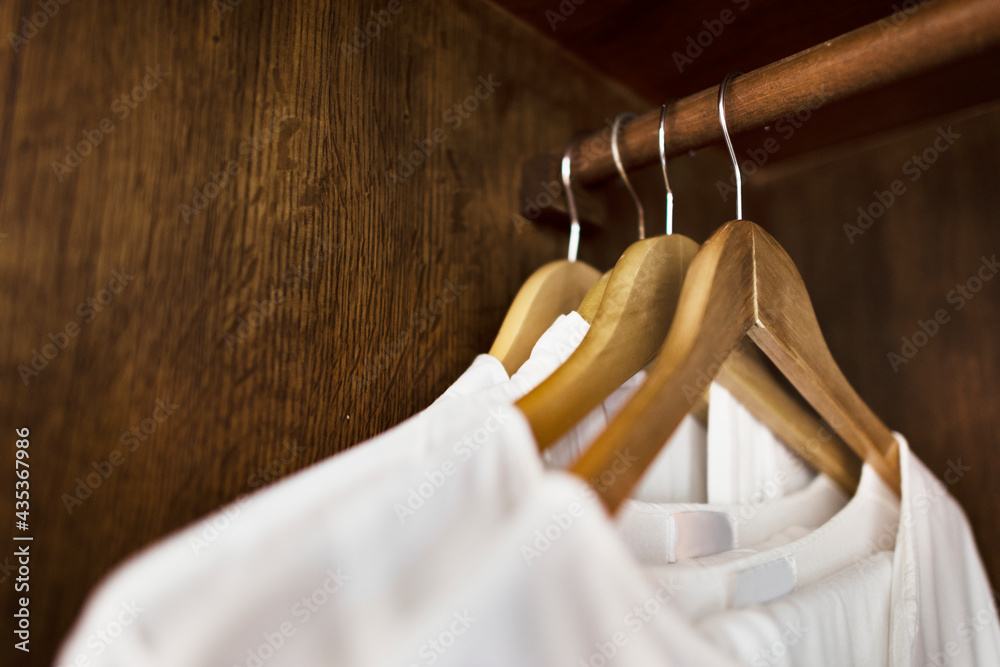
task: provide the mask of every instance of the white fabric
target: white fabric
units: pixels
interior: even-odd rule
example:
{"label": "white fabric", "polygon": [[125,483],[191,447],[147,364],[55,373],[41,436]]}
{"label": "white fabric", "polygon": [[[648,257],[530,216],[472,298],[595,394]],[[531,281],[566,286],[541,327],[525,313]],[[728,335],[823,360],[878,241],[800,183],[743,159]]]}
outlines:
{"label": "white fabric", "polygon": [[[890,664],[894,666],[923,667],[928,664],[967,667],[1000,664],[1000,630],[994,598],[967,519],[961,508],[944,486],[911,451],[905,439],[896,434],[899,443],[902,480],[902,513],[893,560],[892,585]],[[960,459],[949,474],[962,471]]]}
{"label": "white fabric", "polygon": [[671,609],[668,603],[674,589],[649,579],[622,545],[607,514],[591,498],[590,490],[582,481],[559,471],[551,471],[491,535],[481,562],[467,561],[408,631],[398,652],[386,663],[410,667],[433,665],[444,667],[492,667],[565,665],[724,666],[732,664]]}
{"label": "white fabric", "polygon": [[[70,663],[82,654],[98,660],[86,638],[115,619],[124,601],[133,601],[140,611],[129,629],[104,650],[97,665],[247,665],[251,654],[277,633],[285,638],[267,665],[348,664],[380,664],[381,653],[407,622],[408,609],[433,595],[445,583],[456,564],[475,555],[501,516],[522,497],[531,479],[538,479],[543,471],[531,433],[514,408],[467,399],[445,411],[425,411],[369,442],[291,476],[259,492],[235,512],[232,507],[170,537],[119,567],[93,594],[61,652],[58,664]],[[228,512],[231,517],[206,545],[205,530]],[[374,464],[383,452],[391,459],[397,470]],[[280,632],[285,623],[292,634]]]}
{"label": "white fabric", "polygon": [[808,526],[790,525],[754,547],[738,549],[706,557],[652,567],[659,577],[670,576],[680,583],[673,603],[692,619],[745,604],[764,602],[787,594],[790,590],[816,582],[893,545],[899,519],[899,504],[894,494],[869,466],[865,465],[857,492],[843,508],[821,526],[811,531]]}
{"label": "white fabric", "polygon": [[[707,636],[740,660],[774,659],[777,640],[791,664],[823,664],[817,656],[837,654],[841,664],[865,664],[865,656],[888,655],[893,666],[997,664],[1000,636],[989,587],[964,514],[900,439],[904,486],[901,505],[867,466],[857,495],[819,528],[814,525],[844,502],[823,476],[784,499],[760,504],[745,518],[745,507],[634,504],[616,527],[589,497],[586,485],[559,472],[546,472],[525,418],[510,405],[568,357],[587,329],[576,313],[559,319],[532,351],[532,357],[509,381],[498,362],[482,355],[431,408],[372,440],[276,483],[185,529],[129,560],[94,591],[55,664],[152,666],[378,664],[505,665],[592,664],[613,658],[621,664],[729,665]],[[661,454],[646,501],[692,493],[701,443],[693,426]],[[576,427],[561,446],[568,461],[594,438],[643,379],[638,374]],[[669,564],[679,554],[718,548],[720,520],[730,525],[733,551]],[[108,644],[96,639],[127,614],[129,625]],[[784,634],[797,618],[814,630],[790,643]],[[685,530],[708,526],[700,544],[684,539]],[[674,536],[648,532],[669,516]],[[642,570],[628,546],[653,565]]]}
{"label": "white fabric", "polygon": [[[799,589],[768,603],[734,611],[709,613],[698,622],[698,627],[712,642],[745,665],[865,666],[874,664],[907,667],[945,666],[966,667],[1000,664],[1000,630],[995,602],[966,517],[947,490],[912,453],[905,439],[898,434],[902,482],[899,517],[891,541],[884,532],[861,557],[850,546],[832,558],[826,553],[811,555],[808,571],[797,582]],[[842,547],[838,541],[850,538],[840,515],[818,532],[813,546]],[[817,581],[816,563],[840,561],[843,568]],[[869,488],[884,486],[866,466],[862,485]],[[953,475],[962,470],[960,460],[951,471]],[[848,528],[858,526],[856,513]]]}
{"label": "white fabric", "polygon": [[[704,426],[693,417],[687,415],[633,493],[633,497],[654,502],[702,502],[706,500],[705,481],[707,434]],[[576,311],[560,315],[535,344],[529,358],[510,378],[510,382],[500,382],[476,394],[483,401],[514,403],[537,386],[570,357],[589,330],[589,324]],[[640,370],[545,451],[542,456],[549,467],[566,469],[582,454],[620,411],[643,382],[647,374]],[[454,397],[447,392],[433,406],[445,405]]]}
{"label": "white fabric", "polygon": [[[403,570],[420,573],[415,582],[434,583],[418,566],[417,546],[403,546],[411,539],[424,546],[447,535],[457,536],[451,553],[463,554],[491,524],[491,512],[501,512],[527,477],[541,470],[531,431],[508,446],[486,446],[468,438],[479,433],[489,437],[516,410],[501,407],[532,389],[571,354],[587,329],[587,323],[575,313],[561,317],[536,345],[530,358],[508,382],[500,363],[484,354],[428,410],[379,436],[230,505],[126,561],[95,590],[60,654],[71,661],[82,655],[95,659],[98,650],[111,665],[118,655],[131,664],[142,664],[143,655],[167,655],[167,664],[197,664],[198,656],[219,656],[226,636],[209,618],[244,618],[236,612],[243,609],[248,623],[265,623],[272,617],[263,613],[258,621],[249,613],[255,603],[279,606],[280,592],[249,588],[245,595],[230,594],[246,570],[266,570],[273,576],[259,585],[296,591],[308,584],[293,573],[321,573],[320,562],[307,561],[291,568],[283,551],[298,540],[328,555],[340,544],[311,544],[309,534],[325,524],[334,536],[352,535],[351,547],[331,566],[334,574],[372,568],[385,591]],[[134,630],[108,648],[86,642],[94,630],[114,621],[124,600],[132,600],[143,610]],[[414,525],[433,524],[423,529],[400,530],[400,520],[412,521],[407,510],[423,501],[418,490],[435,486],[434,494],[412,518]],[[444,575],[446,559],[427,557],[428,566]],[[403,509],[371,517],[381,503]],[[170,642],[174,632],[190,633],[190,641]],[[480,495],[490,496],[490,509],[474,505]],[[210,590],[220,604],[199,603]],[[434,482],[443,479],[451,493],[439,493]],[[480,405],[492,405],[502,419],[483,412]],[[433,510],[446,496],[453,504],[449,509]],[[241,554],[253,554],[253,565],[241,566]],[[474,408],[464,396],[467,391],[476,395]],[[195,607],[200,613],[186,614],[186,607]],[[571,432],[574,444],[583,438]],[[462,512],[470,504],[477,511]],[[604,406],[595,411],[607,415]]]}
{"label": "white fabric", "polygon": [[616,516],[616,523],[620,533],[640,562],[651,564],[671,563],[681,559],[703,557],[743,547],[754,547],[793,527],[812,529],[818,528],[844,507],[848,501],[847,495],[827,476],[819,475],[804,489],[770,502],[763,492],[749,503],[738,505],[681,503],[651,503],[633,499],[625,502]]}
{"label": "white fabric", "polygon": [[[707,449],[707,500],[712,503],[739,504],[750,502],[763,491],[771,498],[778,498],[804,488],[816,474],[803,460],[785,446],[771,431],[748,411],[722,386],[714,383],[709,388],[709,407]],[[826,437],[824,432],[816,437]]]}
{"label": "white fabric", "polygon": [[432,405],[436,405],[457,397],[466,396],[506,383],[510,379],[502,363],[496,358],[488,354],[478,354],[470,366]]}
{"label": "white fabric", "polygon": [[815,584],[768,604],[708,616],[696,625],[713,644],[745,665],[829,667],[864,667],[889,664],[888,653],[892,551],[882,551],[877,553],[861,567],[851,567]]}

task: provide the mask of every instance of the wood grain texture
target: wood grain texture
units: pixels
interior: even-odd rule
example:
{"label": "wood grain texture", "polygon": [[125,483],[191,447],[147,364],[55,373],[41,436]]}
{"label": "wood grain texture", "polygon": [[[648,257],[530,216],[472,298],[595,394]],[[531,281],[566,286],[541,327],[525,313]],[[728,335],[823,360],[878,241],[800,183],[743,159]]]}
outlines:
{"label": "wood grain texture", "polygon": [[[881,23],[872,23],[735,78],[726,91],[727,125],[733,134],[773,123],[789,115],[819,107],[925,73],[947,63],[996,49],[1000,43],[1000,5],[990,0],[933,0],[898,25],[888,29]],[[719,82],[710,87],[669,104],[665,121],[665,149],[668,156],[678,155],[723,138],[718,113]],[[622,130],[620,137],[622,160],[626,168],[659,161],[658,130],[662,113],[658,107],[641,115]],[[582,140],[573,153],[575,179],[582,184],[594,183],[613,174],[615,169],[611,151],[603,131]]]}
{"label": "wood grain texture", "polygon": [[[610,0],[580,3],[540,3],[529,0],[493,0],[536,28],[540,34],[555,40],[587,62],[642,94],[651,108],[717,86],[726,73],[736,70],[749,72],[835,38],[867,24],[879,22],[886,32],[923,12],[925,3],[914,0],[844,0],[834,3],[812,4],[791,0]],[[938,68],[919,77],[825,106],[820,113],[824,130],[803,141],[789,142],[772,159],[778,162],[797,152],[832,145],[997,99],[994,73],[1000,60],[1000,49],[988,53]],[[590,221],[601,225],[600,210]]]}
{"label": "wood grain texture", "polygon": [[[2,192],[0,196],[0,391],[0,452],[13,452],[14,427],[31,427],[32,651],[28,664],[4,641],[0,663],[47,665],[90,588],[121,559],[230,500],[378,433],[425,406],[492,340],[514,294],[532,270],[565,254],[567,234],[537,229],[516,218],[521,160],[541,148],[558,144],[639,100],[490,5],[468,0],[408,3],[364,45],[355,37],[387,3],[242,2],[220,12],[209,2],[110,2],[65,4],[20,50],[0,48]],[[26,386],[17,370],[71,322],[80,329]],[[113,129],[60,181],[51,167],[102,124]],[[117,450],[123,461],[69,512],[63,502]],[[0,473],[0,543],[10,545],[14,476]],[[35,5],[27,1],[0,5],[3,32],[14,31]],[[149,66],[167,73],[132,106],[116,100],[142,83]],[[11,575],[0,581],[5,637],[14,607]],[[605,251],[586,240],[580,259],[596,263]],[[117,270],[128,285],[104,292]],[[99,312],[85,304],[87,299],[107,300]],[[167,417],[157,400],[176,406]],[[501,83],[489,93],[482,80]]]}

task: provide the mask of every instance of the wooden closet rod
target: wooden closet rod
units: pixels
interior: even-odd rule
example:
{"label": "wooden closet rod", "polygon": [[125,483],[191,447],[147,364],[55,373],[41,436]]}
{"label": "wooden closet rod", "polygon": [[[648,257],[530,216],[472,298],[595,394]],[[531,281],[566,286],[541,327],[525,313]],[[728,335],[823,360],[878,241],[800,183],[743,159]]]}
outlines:
{"label": "wooden closet rod", "polygon": [[[804,108],[822,91],[827,103],[880,87],[1000,44],[1000,0],[932,0],[915,7],[910,15],[902,12],[733,79],[726,93],[727,119],[731,134],[766,125]],[[674,156],[722,139],[717,107],[718,87],[713,87],[672,103],[665,120],[667,156]],[[625,168],[634,168],[659,161],[658,134],[660,108],[640,115],[621,132],[619,143]],[[592,185],[616,172],[607,136],[596,133],[580,140],[573,152],[573,182]]]}

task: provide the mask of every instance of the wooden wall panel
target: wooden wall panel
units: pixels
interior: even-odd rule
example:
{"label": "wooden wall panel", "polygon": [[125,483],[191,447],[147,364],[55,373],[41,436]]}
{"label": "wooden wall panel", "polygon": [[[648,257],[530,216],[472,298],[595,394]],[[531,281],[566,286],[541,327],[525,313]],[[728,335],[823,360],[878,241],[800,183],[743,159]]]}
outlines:
{"label": "wooden wall panel", "polygon": [[[0,48],[0,118],[0,452],[0,567],[11,563],[14,428],[30,427],[31,479],[31,655],[12,654],[13,574],[1,570],[3,664],[47,664],[90,588],[122,558],[239,495],[372,436],[428,404],[490,342],[515,291],[534,268],[565,253],[567,234],[515,224],[521,159],[541,147],[559,145],[637,99],[492,6],[479,2],[266,2],[234,0],[143,2],[66,3],[18,49]],[[0,6],[5,35],[38,9],[27,0]],[[460,294],[439,312],[437,297],[449,288]],[[25,374],[37,349],[38,375]],[[81,147],[79,165],[66,147]],[[488,93],[481,81],[500,82]]]}

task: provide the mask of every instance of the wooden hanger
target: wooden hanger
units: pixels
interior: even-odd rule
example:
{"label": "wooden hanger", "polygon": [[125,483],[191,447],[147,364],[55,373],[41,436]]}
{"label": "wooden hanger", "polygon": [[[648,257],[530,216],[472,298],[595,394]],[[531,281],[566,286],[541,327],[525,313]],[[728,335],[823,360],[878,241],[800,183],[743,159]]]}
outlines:
{"label": "wooden hanger", "polygon": [[[861,461],[841,438],[829,429],[802,401],[788,393],[767,368],[760,358],[761,352],[745,338],[723,364],[716,381],[723,387],[751,414],[768,428],[779,440],[802,458],[816,470],[827,475],[846,493],[853,495],[859,482],[861,473]],[[703,401],[699,399],[691,413],[696,415]]]}
{"label": "wooden hanger", "polygon": [[[645,365],[655,354],[668,330],[687,269],[699,246],[691,239],[677,235],[644,238],[644,218],[642,205],[630,183],[621,162],[617,141],[619,127],[627,114],[621,114],[616,118],[612,133],[612,151],[620,174],[637,207],[640,239],[627,248],[609,276],[598,308],[587,334],[566,361],[538,386],[516,403],[530,424],[541,450],[548,447]],[[595,289],[583,307],[591,310],[598,294]]]}
{"label": "wooden hanger", "polygon": [[509,375],[513,374],[528,358],[534,345],[559,315],[573,311],[600,277],[600,272],[586,263],[564,259],[546,264],[534,272],[517,293],[506,315],[495,340],[488,353],[500,360]]}
{"label": "wooden hanger", "polygon": [[[588,335],[565,364],[519,403],[544,450],[648,362],[666,336],[679,295],[683,272],[664,259],[677,255],[686,266],[696,245],[688,239],[673,243],[663,238],[642,240],[629,248],[613,271],[605,273],[577,309],[581,316],[595,327],[596,335]],[[779,385],[758,358],[751,354],[732,355],[719,372],[718,382],[784,442],[818,470],[831,476],[844,490],[852,493],[860,476],[860,464],[843,442]],[[672,233],[673,196],[667,173],[665,151],[661,148],[661,161],[666,189],[666,229]],[[690,413],[704,425],[708,419],[708,386],[695,399]],[[613,279],[612,290],[619,292],[607,304],[597,320],[603,296]],[[661,113],[661,147],[665,144],[662,122],[666,114],[666,104]],[[652,280],[652,284],[636,283],[637,276]],[[819,441],[829,441],[826,447],[817,447]]]}
{"label": "wooden hanger", "polygon": [[694,241],[678,234],[647,239],[632,244],[616,264],[591,327],[579,345],[564,363],[516,404],[526,417],[541,449],[548,447],[650,361],[660,346],[670,325],[686,271],[698,248]]}
{"label": "wooden hanger", "polygon": [[500,360],[508,375],[512,375],[529,357],[533,346],[559,315],[569,313],[578,306],[601,276],[600,271],[585,263],[576,261],[580,227],[571,186],[571,143],[564,155],[562,163],[562,175],[571,221],[571,233],[568,259],[548,263],[533,273],[517,293],[501,325],[496,338],[489,351],[490,355]]}
{"label": "wooden hanger", "polygon": [[578,314],[589,324],[593,322],[605,292],[608,282],[613,271],[613,269],[604,273],[585,295],[577,309]]}
{"label": "wooden hanger", "polygon": [[[791,259],[776,241],[754,222],[737,220],[726,224],[706,242],[691,263],[668,336],[646,381],[623,410],[571,469],[589,481],[612,513],[629,494],[691,406],[700,375],[707,374],[738,346],[747,334],[846,443],[898,493],[900,486],[898,445],[890,431],[855,392],[833,360],[818,325],[805,285]],[[738,166],[725,123],[724,92],[729,75],[720,89],[720,119],[737,175],[738,216],[742,217],[741,183]],[[625,450],[636,460],[622,470],[616,463]]]}

